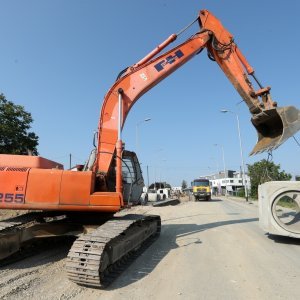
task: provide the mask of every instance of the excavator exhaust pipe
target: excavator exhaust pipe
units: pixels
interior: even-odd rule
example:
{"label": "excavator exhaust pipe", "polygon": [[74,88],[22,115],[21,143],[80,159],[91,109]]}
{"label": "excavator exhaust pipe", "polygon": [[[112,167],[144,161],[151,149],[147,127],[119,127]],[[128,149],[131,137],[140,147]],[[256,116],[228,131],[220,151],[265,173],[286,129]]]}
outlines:
{"label": "excavator exhaust pipe", "polygon": [[289,138],[293,136],[296,132],[300,130],[300,110],[299,110],[292,106],[288,106],[284,107],[281,107],[265,110],[258,114],[253,116],[251,120],[252,123],[256,129],[258,134],[258,141],[257,143],[249,155],[254,155],[265,151],[269,151],[277,148]]}

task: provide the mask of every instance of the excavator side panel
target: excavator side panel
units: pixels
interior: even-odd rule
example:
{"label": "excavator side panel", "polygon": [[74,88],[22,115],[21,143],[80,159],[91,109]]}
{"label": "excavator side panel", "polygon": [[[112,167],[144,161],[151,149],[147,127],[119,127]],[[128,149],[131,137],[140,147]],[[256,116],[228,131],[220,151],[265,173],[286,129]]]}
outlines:
{"label": "excavator side panel", "polygon": [[41,210],[81,211],[116,212],[120,210],[123,205],[122,200],[122,196],[120,193],[108,192],[101,192],[93,193],[94,181],[94,172],[78,172],[66,171],[55,169],[40,169],[18,168],[0,168],[0,209],[18,209]]}
{"label": "excavator side panel", "polygon": [[9,168],[1,167],[0,170],[0,208],[3,206],[7,206],[7,208],[11,208],[15,205],[23,204],[25,199],[26,185],[28,176],[29,168]]}
{"label": "excavator side panel", "polygon": [[62,170],[58,170],[54,169],[55,170],[41,169],[31,169],[29,173],[27,187],[25,202],[26,204],[30,204],[34,205],[36,203],[41,204],[46,206],[53,205],[58,205],[60,198],[60,192],[61,180],[63,172]]}
{"label": "excavator side panel", "polygon": [[93,187],[93,180],[94,176],[93,176],[92,172],[86,171],[88,172],[82,172],[64,171],[62,176],[60,194],[60,204],[64,204],[69,205],[67,204],[76,205],[74,204],[83,205],[90,205],[90,197]]}

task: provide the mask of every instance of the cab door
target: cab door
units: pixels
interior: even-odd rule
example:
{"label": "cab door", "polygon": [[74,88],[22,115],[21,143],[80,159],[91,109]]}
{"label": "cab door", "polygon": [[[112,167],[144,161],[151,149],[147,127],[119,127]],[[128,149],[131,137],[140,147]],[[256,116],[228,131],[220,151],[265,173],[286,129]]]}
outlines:
{"label": "cab door", "polygon": [[124,151],[123,154],[122,170],[123,176],[123,197],[125,202],[129,203],[138,204],[140,200],[141,195],[143,191],[144,184],[144,180],[142,174],[139,162],[135,153],[128,151]]}

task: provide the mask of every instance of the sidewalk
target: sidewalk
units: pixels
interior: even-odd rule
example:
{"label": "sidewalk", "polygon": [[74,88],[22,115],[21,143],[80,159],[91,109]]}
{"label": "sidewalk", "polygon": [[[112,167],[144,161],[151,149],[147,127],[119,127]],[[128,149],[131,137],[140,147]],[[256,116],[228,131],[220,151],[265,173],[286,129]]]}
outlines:
{"label": "sidewalk", "polygon": [[258,206],[258,200],[257,200],[250,198],[248,199],[248,203],[244,197],[229,196],[225,196],[221,195],[219,196],[212,196],[212,199],[214,199],[229,200],[237,202],[251,205]]}

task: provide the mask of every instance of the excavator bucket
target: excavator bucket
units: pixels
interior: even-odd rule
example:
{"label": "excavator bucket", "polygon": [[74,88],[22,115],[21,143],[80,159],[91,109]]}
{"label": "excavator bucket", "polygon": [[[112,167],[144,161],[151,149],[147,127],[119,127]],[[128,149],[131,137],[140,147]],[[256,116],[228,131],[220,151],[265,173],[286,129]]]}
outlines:
{"label": "excavator bucket", "polygon": [[292,106],[287,106],[285,107],[281,107],[269,109],[262,112],[252,117],[252,123],[256,129],[258,134],[258,141],[257,143],[249,155],[253,155],[267,151],[275,149],[296,133],[300,128],[300,110],[299,110]]}

